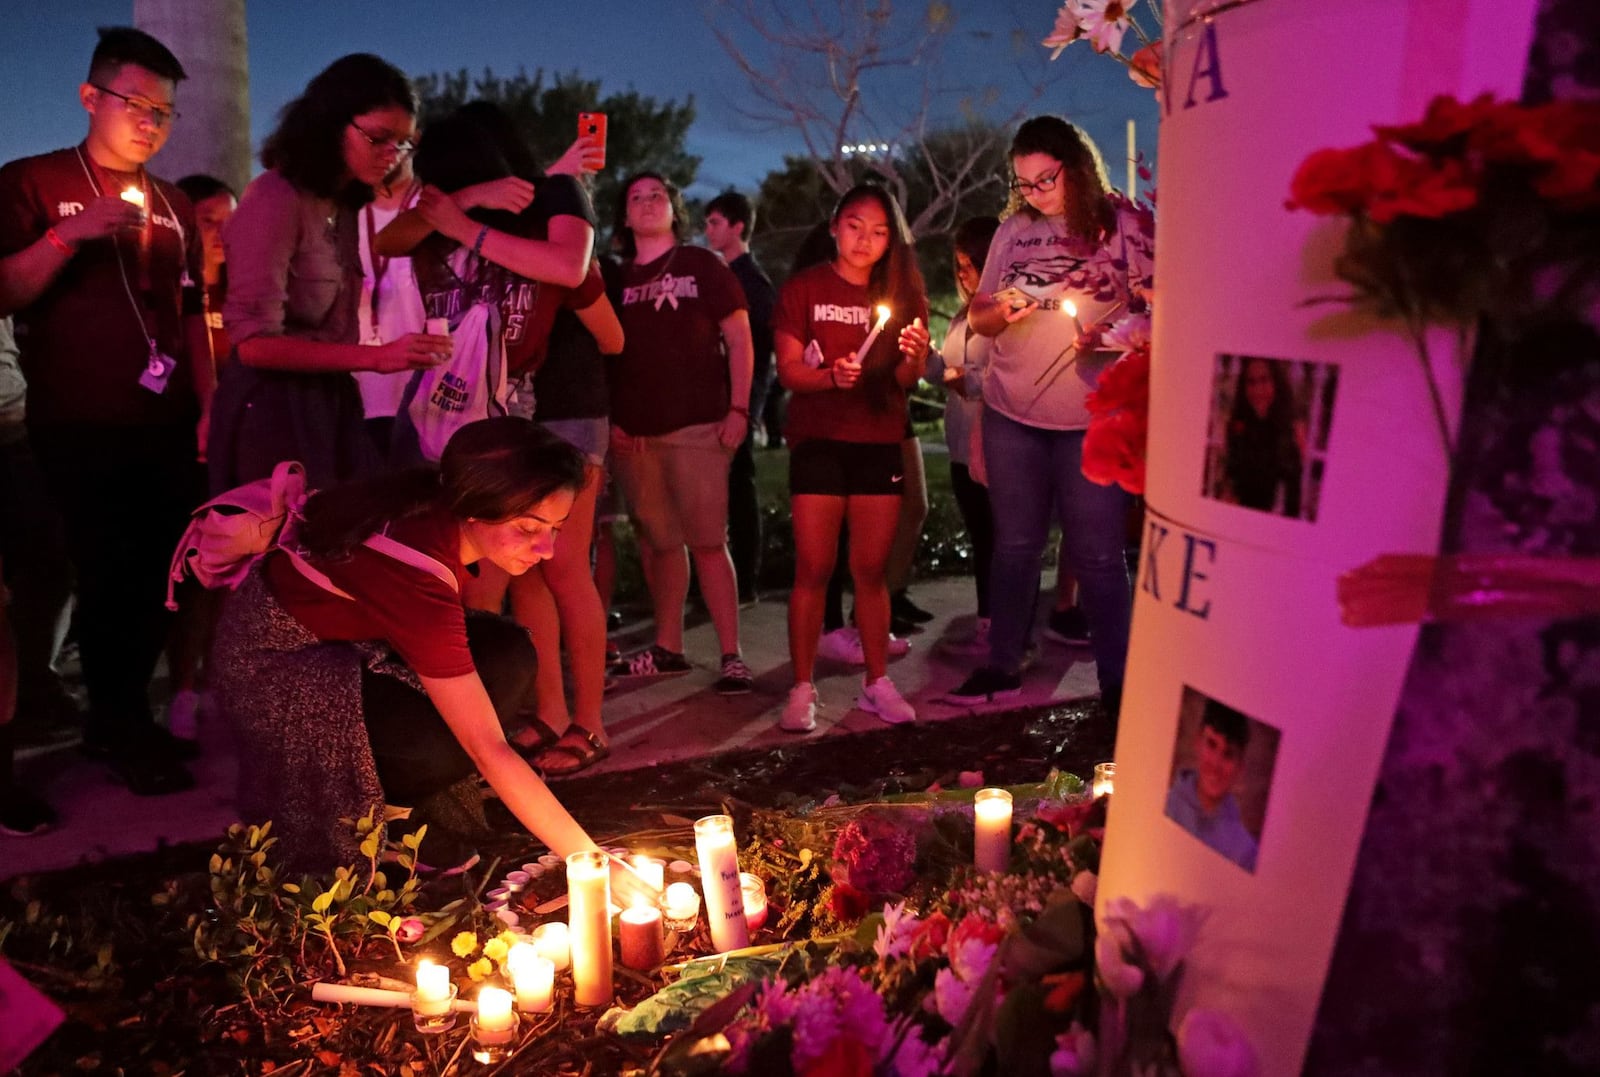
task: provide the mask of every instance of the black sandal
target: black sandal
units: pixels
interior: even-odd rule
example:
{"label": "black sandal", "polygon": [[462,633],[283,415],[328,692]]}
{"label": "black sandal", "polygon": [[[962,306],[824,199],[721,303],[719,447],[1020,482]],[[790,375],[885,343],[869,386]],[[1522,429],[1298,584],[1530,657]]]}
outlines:
{"label": "black sandal", "polygon": [[536,718],[528,717],[524,726],[537,732],[537,738],[530,743],[522,744],[513,736],[506,738],[514,751],[531,763],[561,739],[562,734],[558,734],[542,721]]}
{"label": "black sandal", "polygon": [[[594,732],[575,726],[570,729],[540,756],[535,764],[542,774],[548,777],[566,777],[587,769],[611,755],[611,748]],[[554,767],[548,762],[552,756],[561,757],[572,760],[574,765]],[[568,739],[575,735],[581,739],[581,743],[570,743]]]}

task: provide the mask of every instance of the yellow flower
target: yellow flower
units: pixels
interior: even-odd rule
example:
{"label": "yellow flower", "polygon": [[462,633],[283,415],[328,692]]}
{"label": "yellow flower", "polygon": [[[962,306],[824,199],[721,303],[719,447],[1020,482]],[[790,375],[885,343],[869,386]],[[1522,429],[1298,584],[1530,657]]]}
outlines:
{"label": "yellow flower", "polygon": [[477,936],[472,932],[460,932],[452,939],[451,948],[455,956],[465,958],[478,948]]}
{"label": "yellow flower", "polygon": [[487,958],[483,958],[468,966],[467,972],[474,983],[481,982],[492,974],[494,970],[494,964]]}
{"label": "yellow flower", "polygon": [[502,962],[506,957],[509,947],[501,938],[497,937],[488,941],[483,948],[484,957],[495,962]]}

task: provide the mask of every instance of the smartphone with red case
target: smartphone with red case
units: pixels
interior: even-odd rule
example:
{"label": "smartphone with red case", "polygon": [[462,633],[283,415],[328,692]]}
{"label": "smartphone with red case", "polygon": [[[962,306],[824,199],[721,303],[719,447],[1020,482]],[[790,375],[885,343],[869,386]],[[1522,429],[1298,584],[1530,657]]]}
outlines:
{"label": "smartphone with red case", "polygon": [[603,170],[605,166],[605,155],[607,132],[607,114],[583,112],[578,115],[578,138],[587,147],[597,147],[599,151],[599,161],[586,161],[597,170]]}

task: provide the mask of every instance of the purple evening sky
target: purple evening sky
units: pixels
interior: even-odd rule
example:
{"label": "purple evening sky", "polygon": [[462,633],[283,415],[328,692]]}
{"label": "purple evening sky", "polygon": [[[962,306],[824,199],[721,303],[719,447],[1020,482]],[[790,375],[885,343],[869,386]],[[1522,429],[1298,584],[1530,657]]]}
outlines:
{"label": "purple evening sky", "polygon": [[[747,84],[713,38],[709,17],[737,25],[713,4],[619,0],[583,5],[535,0],[467,0],[448,5],[431,0],[340,0],[250,0],[247,10],[250,45],[252,138],[258,145],[279,109],[326,63],[350,51],[375,51],[412,74],[491,68],[501,75],[540,68],[601,79],[603,90],[634,89],[660,99],[694,96],[698,112],[688,149],[704,159],[693,194],[707,196],[730,184],[750,189],[801,145],[791,130],[762,130],[737,112],[736,102],[748,96]],[[996,101],[992,115],[1005,115],[1024,99],[1031,78],[1043,74],[1051,86],[1034,111],[1056,111],[1083,124],[1102,146],[1115,184],[1124,185],[1125,121],[1136,118],[1140,151],[1154,157],[1157,111],[1153,95],[1130,82],[1121,66],[1076,44],[1053,64],[1043,64],[1048,53],[1036,44],[1050,29],[1055,8],[1049,2],[971,0],[953,5],[955,25],[936,75],[949,92],[940,107],[953,116],[960,97],[981,98],[988,87]],[[131,0],[75,0],[67,5],[25,0],[7,12],[5,62],[0,65],[0,99],[9,105],[0,133],[0,161],[72,144],[83,136],[84,122],[76,98],[98,26],[131,22]],[[921,80],[903,79],[868,91],[914,102]],[[896,19],[918,19],[925,5],[905,2]]]}

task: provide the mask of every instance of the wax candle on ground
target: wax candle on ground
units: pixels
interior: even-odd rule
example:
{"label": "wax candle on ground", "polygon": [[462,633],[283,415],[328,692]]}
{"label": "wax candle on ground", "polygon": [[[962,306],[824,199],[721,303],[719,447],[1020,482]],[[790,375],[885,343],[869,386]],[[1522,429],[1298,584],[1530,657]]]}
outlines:
{"label": "wax candle on ground", "polygon": [[531,933],[530,941],[540,955],[551,961],[557,971],[568,969],[570,962],[570,936],[567,924],[557,921],[540,925]]}
{"label": "wax candle on ground", "polygon": [[719,952],[747,947],[749,943],[740,884],[736,844],[731,816],[723,815],[702,817],[695,825],[696,845],[701,870],[707,918],[713,944]]}
{"label": "wax candle on ground", "polygon": [[517,1008],[526,1013],[546,1012],[552,1007],[555,966],[552,961],[540,954],[532,943],[518,942],[511,947],[507,955],[507,968],[511,976]]}
{"label": "wax candle on ground", "polygon": [[1092,797],[1108,796],[1112,795],[1116,768],[1116,764],[1112,762],[1103,762],[1095,765],[1092,789]]}
{"label": "wax candle on ground", "polygon": [[418,963],[416,970],[416,989],[413,1005],[414,1011],[424,1014],[434,1014],[448,1010],[452,995],[449,969],[425,958]]}
{"label": "wax candle on ground", "polygon": [[674,921],[693,921],[698,917],[700,905],[700,897],[691,884],[686,882],[676,882],[666,888],[664,900],[667,918]]}
{"label": "wax candle on ground", "polygon": [[750,930],[757,930],[765,925],[768,915],[768,910],[765,887],[763,881],[752,873],[741,872],[740,877],[741,881],[742,899],[747,924]]}
{"label": "wax candle on ground", "polygon": [[479,991],[478,998],[477,1023],[480,1028],[486,1031],[499,1031],[512,1027],[516,1021],[512,1009],[512,995],[501,988],[485,987]]}
{"label": "wax candle on ground", "polygon": [[613,997],[612,970],[612,948],[609,893],[609,858],[601,850],[587,850],[568,855],[567,862],[570,940],[576,1003],[581,1006],[596,1007],[609,1005]]}
{"label": "wax candle on ground", "polygon": [[1004,789],[991,788],[980,790],[975,796],[975,866],[984,871],[1004,871],[1009,861],[1012,812],[1012,795]]}
{"label": "wax candle on ground", "polygon": [[643,880],[656,889],[661,890],[665,884],[665,864],[661,859],[642,854],[635,854],[630,859],[630,864]]}
{"label": "wax candle on ground", "polygon": [[624,966],[637,970],[655,969],[664,960],[664,942],[661,911],[651,904],[639,904],[622,912],[619,917],[621,959]]}

